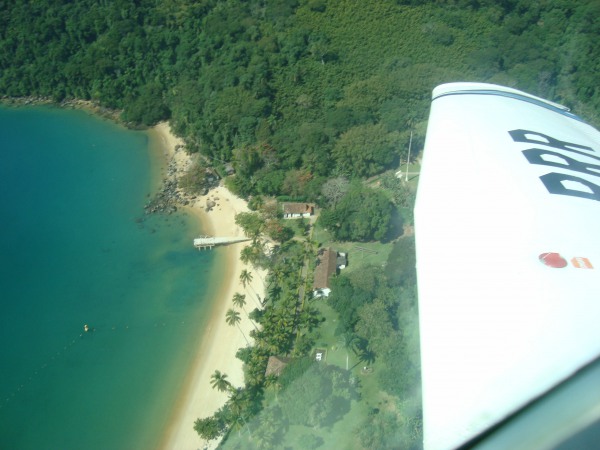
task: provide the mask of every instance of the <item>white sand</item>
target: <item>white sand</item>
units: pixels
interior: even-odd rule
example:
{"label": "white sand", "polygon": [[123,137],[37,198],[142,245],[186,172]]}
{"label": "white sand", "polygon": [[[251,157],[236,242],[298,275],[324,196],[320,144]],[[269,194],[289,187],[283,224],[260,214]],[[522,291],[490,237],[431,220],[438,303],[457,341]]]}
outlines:
{"label": "white sand", "polygon": [[[216,448],[218,441],[204,442],[192,428],[196,419],[210,416],[220,408],[227,401],[227,394],[212,388],[210,384],[210,378],[216,369],[228,375],[228,380],[237,388],[244,385],[242,366],[242,362],[235,357],[237,350],[247,344],[239,328],[226,325],[225,314],[229,308],[234,308],[232,298],[236,291],[246,295],[248,311],[257,306],[253,299],[256,293],[264,298],[264,273],[260,273],[244,265],[239,258],[241,250],[247,243],[231,245],[224,249],[216,250],[226,252],[227,273],[223,278],[224,282],[214,301],[209,326],[198,343],[191,372],[182,376],[186,380],[176,410],[168,425],[163,441],[158,448],[177,450],[195,450],[201,448]],[[246,202],[221,186],[213,190],[206,196],[197,199],[187,210],[201,219],[204,233],[217,236],[244,237],[243,232],[234,222],[235,214],[248,211]],[[190,158],[184,150],[175,151],[175,146],[183,143],[171,134],[168,124],[162,123],[153,128],[161,139],[170,161],[174,161],[178,170],[178,175],[183,174],[190,163]],[[240,311],[240,327],[250,341],[249,332],[253,327],[243,311]],[[239,279],[240,273],[245,269],[253,274],[252,284],[244,288]],[[216,206],[208,213],[204,209],[209,198],[216,202]]]}

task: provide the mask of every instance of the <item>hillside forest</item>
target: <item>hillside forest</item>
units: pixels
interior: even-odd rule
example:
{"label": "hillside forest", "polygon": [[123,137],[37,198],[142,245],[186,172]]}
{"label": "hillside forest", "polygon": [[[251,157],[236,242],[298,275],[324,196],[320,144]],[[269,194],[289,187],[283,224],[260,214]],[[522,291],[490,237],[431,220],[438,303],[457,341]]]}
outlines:
{"label": "hillside forest", "polygon": [[414,131],[414,149],[422,148],[431,91],[437,84],[453,81],[483,81],[511,86],[567,105],[593,123],[599,124],[600,94],[597,79],[600,66],[599,25],[600,4],[593,0],[546,0],[538,3],[521,0],[246,0],[116,0],[42,1],[13,0],[0,2],[0,95],[7,97],[45,96],[57,102],[73,98],[89,100],[120,110],[125,123],[149,125],[168,118],[177,134],[185,138],[188,149],[206,155],[206,163],[219,167],[230,161],[237,171],[229,186],[243,197],[255,195],[284,195],[299,199],[323,202],[322,186],[333,177],[367,178],[395,168],[406,159],[410,132]]}

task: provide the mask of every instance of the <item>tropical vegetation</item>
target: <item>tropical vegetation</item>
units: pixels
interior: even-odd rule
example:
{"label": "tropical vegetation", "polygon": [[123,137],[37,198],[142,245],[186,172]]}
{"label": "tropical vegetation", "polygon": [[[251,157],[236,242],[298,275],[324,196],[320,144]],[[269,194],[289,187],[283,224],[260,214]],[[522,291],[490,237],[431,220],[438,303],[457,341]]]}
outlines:
{"label": "tropical vegetation", "polygon": [[189,150],[202,152],[214,166],[232,162],[237,172],[230,185],[242,195],[283,195],[319,199],[322,185],[333,176],[371,176],[397,166],[406,156],[410,130],[415,131],[415,148],[422,146],[431,89],[438,83],[460,80],[490,81],[513,86],[574,107],[579,113],[599,124],[600,94],[597,81],[600,57],[598,43],[600,6],[596,0],[531,2],[523,0],[383,0],[379,1],[335,0],[167,0],[62,2],[14,0],[0,5],[0,95],[11,97],[39,96],[61,101],[74,98],[94,101],[104,106],[121,110],[124,122],[149,125],[168,118],[177,133],[185,138]]}

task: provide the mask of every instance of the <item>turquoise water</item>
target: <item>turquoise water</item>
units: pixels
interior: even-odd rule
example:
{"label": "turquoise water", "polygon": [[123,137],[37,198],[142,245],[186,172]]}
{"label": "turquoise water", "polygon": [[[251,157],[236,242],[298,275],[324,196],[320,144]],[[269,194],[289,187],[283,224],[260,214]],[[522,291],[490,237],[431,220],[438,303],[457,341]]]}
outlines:
{"label": "turquoise water", "polygon": [[[215,258],[212,253],[194,251],[191,239],[199,233],[197,222],[184,215],[144,217],[143,206],[156,180],[152,180],[151,141],[146,133],[130,131],[81,111],[68,111],[49,108],[0,108],[0,449],[150,449],[155,447],[171,413],[209,308],[210,287],[206,280],[214,274]],[[83,325],[88,324],[95,331],[84,334]]]}

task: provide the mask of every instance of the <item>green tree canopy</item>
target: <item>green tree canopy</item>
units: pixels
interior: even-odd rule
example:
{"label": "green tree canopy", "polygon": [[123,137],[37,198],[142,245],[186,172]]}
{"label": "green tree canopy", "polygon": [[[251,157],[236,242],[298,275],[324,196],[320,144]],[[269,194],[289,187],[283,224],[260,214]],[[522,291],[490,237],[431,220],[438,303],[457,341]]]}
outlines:
{"label": "green tree canopy", "polygon": [[339,168],[344,172],[356,176],[371,176],[380,173],[389,167],[399,153],[400,136],[396,131],[388,132],[382,124],[366,124],[353,127],[341,135],[333,149],[333,155]]}
{"label": "green tree canopy", "polygon": [[198,434],[202,438],[206,440],[211,440],[216,439],[224,433],[226,429],[226,425],[224,421],[220,418],[215,416],[207,418],[197,419],[194,423],[194,429]]}
{"label": "green tree canopy", "polygon": [[180,186],[187,192],[204,195],[211,185],[211,179],[216,178],[207,169],[207,165],[202,159],[197,159],[184,175],[179,180]]}
{"label": "green tree canopy", "polygon": [[319,219],[321,225],[332,233],[336,240],[366,241],[375,240],[381,240],[385,238],[390,228],[393,206],[387,197],[381,192],[355,182],[345,196],[331,209],[323,211]]}
{"label": "green tree canopy", "polygon": [[254,212],[242,212],[235,215],[235,223],[242,228],[247,237],[254,238],[259,237],[263,230],[265,226],[265,221],[260,213]]}
{"label": "green tree canopy", "polygon": [[144,125],[153,125],[162,120],[166,120],[170,118],[171,112],[164,99],[164,87],[155,82],[142,86],[138,95],[131,95],[127,100],[126,107],[122,115],[123,120],[136,123],[141,123]]}
{"label": "green tree canopy", "polygon": [[349,381],[349,374],[338,367],[313,364],[307,371],[293,381],[282,393],[280,397],[280,406],[290,424],[302,424],[317,427],[329,426],[341,418],[349,409],[351,400],[355,394],[355,390]]}

